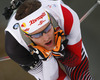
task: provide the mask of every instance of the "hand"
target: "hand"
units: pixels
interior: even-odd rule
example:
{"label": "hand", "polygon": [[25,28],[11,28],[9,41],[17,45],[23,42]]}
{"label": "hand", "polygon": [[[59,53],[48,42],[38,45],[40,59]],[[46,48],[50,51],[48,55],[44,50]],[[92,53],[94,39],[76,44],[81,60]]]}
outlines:
{"label": "hand", "polygon": [[64,40],[61,44],[59,50],[58,51],[54,49],[53,50],[53,56],[55,56],[57,58],[64,57],[65,55],[65,48],[67,45],[68,40]]}
{"label": "hand", "polygon": [[56,45],[52,51],[53,51],[53,55],[57,57],[55,58],[64,57],[65,55],[65,49],[67,45],[68,41],[69,40],[65,38],[68,36],[64,35],[64,34],[62,30],[61,30],[57,32],[56,33],[55,37],[56,43]]}

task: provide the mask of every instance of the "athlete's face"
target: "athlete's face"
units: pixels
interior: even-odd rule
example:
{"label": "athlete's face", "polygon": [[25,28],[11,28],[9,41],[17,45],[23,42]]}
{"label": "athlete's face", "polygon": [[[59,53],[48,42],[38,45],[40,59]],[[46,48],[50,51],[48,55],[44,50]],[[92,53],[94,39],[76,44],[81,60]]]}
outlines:
{"label": "athlete's face", "polygon": [[53,49],[55,45],[54,36],[54,30],[52,24],[49,22],[37,30],[30,34],[28,35],[31,35],[30,38],[32,41],[38,45],[43,47],[48,50],[52,50]]}

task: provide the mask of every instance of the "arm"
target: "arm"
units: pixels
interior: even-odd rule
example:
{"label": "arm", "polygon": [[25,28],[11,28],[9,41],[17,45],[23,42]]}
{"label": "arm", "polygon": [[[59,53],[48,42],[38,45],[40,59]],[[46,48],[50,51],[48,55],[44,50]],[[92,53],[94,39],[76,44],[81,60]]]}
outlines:
{"label": "arm", "polygon": [[[6,32],[5,41],[5,48],[8,56],[13,60],[19,64],[22,65],[29,66],[34,64],[31,64],[35,62],[33,61],[35,61],[33,57],[30,53],[29,51],[28,51],[16,41],[16,39],[8,32]],[[30,70],[29,69],[27,66],[28,69],[26,70]]]}
{"label": "arm", "polygon": [[67,36],[68,42],[68,44],[66,48],[66,55],[67,53],[65,60],[60,62],[62,62],[62,63],[67,65],[71,67],[74,66],[78,65],[81,61],[81,56],[82,42],[80,28],[80,23],[79,19],[77,15],[72,9],[67,6],[63,4],[62,3],[61,7],[64,20],[64,31]]}

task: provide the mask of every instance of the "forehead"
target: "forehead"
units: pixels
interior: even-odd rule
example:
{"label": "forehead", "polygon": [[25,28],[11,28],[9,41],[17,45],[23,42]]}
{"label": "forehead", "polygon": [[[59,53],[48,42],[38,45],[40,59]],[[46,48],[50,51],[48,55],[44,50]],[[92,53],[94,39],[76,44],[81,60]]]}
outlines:
{"label": "forehead", "polygon": [[44,30],[50,23],[49,21],[48,23],[47,23],[43,26],[37,30],[31,33],[30,34],[30,35],[38,33]]}

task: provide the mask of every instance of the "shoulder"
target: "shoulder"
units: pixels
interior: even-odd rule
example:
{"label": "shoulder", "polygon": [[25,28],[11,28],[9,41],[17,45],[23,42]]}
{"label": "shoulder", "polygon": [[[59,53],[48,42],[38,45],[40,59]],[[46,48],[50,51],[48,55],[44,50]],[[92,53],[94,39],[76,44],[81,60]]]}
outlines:
{"label": "shoulder", "polygon": [[13,13],[11,17],[5,30],[5,32],[9,32],[14,38],[16,41],[17,39],[17,42],[27,49],[28,50],[29,50],[27,45],[24,40],[22,36],[22,32],[21,34],[19,24],[18,22],[15,18],[16,13],[17,12]]}
{"label": "shoulder", "polygon": [[14,25],[17,23],[18,23],[15,18],[16,12],[14,12],[9,20],[6,28],[5,31],[8,31],[10,28],[13,32],[14,29]]}
{"label": "shoulder", "polygon": [[47,4],[46,3],[46,8],[47,12],[49,12],[55,19],[58,23],[62,30],[68,35],[69,34],[73,24],[74,16],[76,14],[74,10],[72,10],[69,6],[65,4],[61,1],[60,0],[58,1],[52,1]]}

